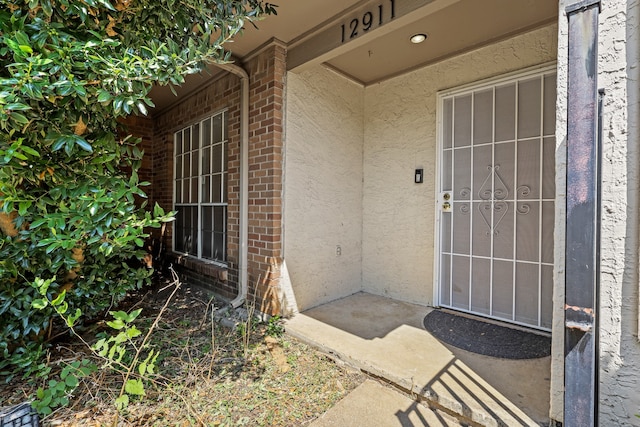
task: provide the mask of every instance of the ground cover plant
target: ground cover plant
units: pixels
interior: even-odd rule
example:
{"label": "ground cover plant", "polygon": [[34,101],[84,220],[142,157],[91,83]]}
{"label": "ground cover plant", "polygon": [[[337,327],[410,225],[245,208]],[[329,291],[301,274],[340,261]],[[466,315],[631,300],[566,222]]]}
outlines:
{"label": "ground cover plant", "polygon": [[[53,339],[62,323],[52,303],[57,301],[76,322],[107,312],[132,289],[144,286],[150,274],[137,266],[148,230],[172,218],[159,207],[137,205],[145,196],[137,173],[143,153],[138,149],[138,140],[127,135],[118,120],[130,114],[144,114],[154,105],[148,95],[153,84],[181,84],[186,74],[198,72],[208,62],[224,62],[230,57],[222,45],[241,30],[244,25],[274,11],[273,5],[257,0],[183,0],[179,2],[155,0],[0,0],[0,378],[21,375],[46,377],[48,373],[42,362],[47,353],[45,344]],[[64,403],[64,388],[78,376],[69,370],[63,381],[55,380],[60,387],[50,398]]]}
{"label": "ground cover plant", "polygon": [[[48,378],[28,378],[14,377],[10,383],[0,389],[0,400],[6,404],[22,402],[28,396],[34,396],[37,389],[47,389],[50,381],[55,380],[54,398],[68,400],[68,404],[55,407],[43,419],[44,425],[89,426],[117,425],[126,426],[304,426],[319,416],[364,380],[363,374],[337,364],[322,354],[285,335],[281,320],[277,318],[263,322],[249,317],[230,329],[218,322],[221,304],[203,290],[180,288],[158,319],[158,315],[174,288],[163,283],[150,290],[144,290],[127,297],[117,309],[129,313],[142,310],[133,322],[140,331],[145,331],[159,319],[148,346],[158,352],[153,374],[144,376],[145,396],[133,396],[126,406],[118,410],[113,403],[120,393],[123,382],[121,372],[94,368],[105,364],[105,359],[94,354],[78,339],[60,337],[48,354],[45,364],[50,370]],[[104,320],[78,329],[82,336],[95,339],[96,334],[111,330]],[[70,375],[74,377],[70,386],[64,382]],[[64,384],[56,394],[55,387]]]}

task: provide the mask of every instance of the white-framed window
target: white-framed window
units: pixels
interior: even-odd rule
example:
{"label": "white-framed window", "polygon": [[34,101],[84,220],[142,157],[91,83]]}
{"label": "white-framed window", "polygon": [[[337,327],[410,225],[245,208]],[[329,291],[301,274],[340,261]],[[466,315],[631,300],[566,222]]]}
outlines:
{"label": "white-framed window", "polygon": [[227,207],[228,203],[227,186],[228,173],[227,169],[228,155],[227,123],[226,110],[216,114],[178,131],[174,135],[174,156],[175,160],[174,183],[174,208],[177,212],[174,233],[174,251],[213,261],[226,262],[227,220]]}

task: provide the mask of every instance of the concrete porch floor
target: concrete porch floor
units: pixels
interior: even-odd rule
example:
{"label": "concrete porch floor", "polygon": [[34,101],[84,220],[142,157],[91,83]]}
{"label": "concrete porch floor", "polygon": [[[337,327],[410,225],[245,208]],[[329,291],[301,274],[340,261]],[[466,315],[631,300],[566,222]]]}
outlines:
{"label": "concrete porch floor", "polygon": [[550,373],[550,357],[525,360],[505,360],[474,354],[442,343],[428,333],[422,325],[422,319],[432,308],[407,303],[365,293],[360,293],[311,309],[288,320],[285,326],[289,334],[351,365],[425,399],[480,425],[487,426],[527,426],[548,425]]}

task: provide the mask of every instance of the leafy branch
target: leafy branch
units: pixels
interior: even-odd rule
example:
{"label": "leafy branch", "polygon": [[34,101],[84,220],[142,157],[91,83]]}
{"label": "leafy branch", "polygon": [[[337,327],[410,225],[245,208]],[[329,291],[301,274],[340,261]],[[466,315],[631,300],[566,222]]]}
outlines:
{"label": "leafy branch", "polygon": [[[143,311],[139,308],[129,313],[122,311],[110,312],[113,319],[105,323],[118,334],[112,335],[104,335],[92,346],[73,328],[83,312],[77,308],[74,313],[69,314],[64,291],[51,300],[47,295],[49,288],[54,280],[37,278],[31,285],[38,290],[42,298],[33,301],[32,306],[40,311],[50,305],[63,320],[71,332],[75,336],[91,351],[94,356],[104,361],[102,369],[109,368],[121,373],[124,382],[114,403],[117,409],[121,411],[127,407],[131,396],[145,396],[144,380],[151,380],[150,376],[155,375],[156,361],[160,353],[149,348],[149,342],[153,333],[169,304],[179,289],[181,284],[176,272],[171,268],[173,281],[169,286],[173,286],[173,290],[156,316],[141,342],[133,341],[143,333],[133,323]],[[89,374],[88,361],[82,360],[83,369],[73,364],[63,370],[60,376],[62,382],[50,380],[48,389],[38,389],[35,408],[45,415],[51,412],[51,407],[68,405],[67,394],[78,385],[77,375],[70,375],[73,369],[84,375]],[[141,360],[144,350],[148,350],[145,359]]]}

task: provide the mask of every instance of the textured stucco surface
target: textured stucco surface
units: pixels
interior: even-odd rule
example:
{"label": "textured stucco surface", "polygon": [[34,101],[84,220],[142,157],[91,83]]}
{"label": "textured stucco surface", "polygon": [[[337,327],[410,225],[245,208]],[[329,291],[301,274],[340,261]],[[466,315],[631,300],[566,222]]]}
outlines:
{"label": "textured stucco surface", "polygon": [[[364,88],[320,66],[298,74],[289,72],[287,79],[285,180],[285,256],[299,309],[303,310],[361,290],[427,306],[433,304],[434,285],[433,281],[435,213],[436,129],[437,91],[555,60],[557,26],[548,26],[456,57],[369,87]],[[425,168],[424,184],[414,184],[415,168]],[[338,244],[343,255],[335,256]]]}
{"label": "textured stucco surface", "polygon": [[[362,188],[363,103],[364,99],[363,87],[353,83],[321,67],[298,74],[289,73],[287,79],[284,206],[285,257],[299,310],[303,310],[362,290],[361,272]],[[337,255],[336,246],[340,246],[341,255]]]}
{"label": "textured stucco surface", "polygon": [[638,341],[638,178],[638,89],[638,27],[640,23],[638,16],[639,6],[638,1],[611,0],[604,3],[600,16],[598,76],[599,86],[606,89],[603,123],[602,216],[600,319],[600,403],[600,425],[640,426],[640,419],[634,415],[640,414],[640,345]]}
{"label": "textured stucco surface", "polygon": [[[490,77],[555,60],[557,48],[557,27],[553,25],[511,38],[366,88],[365,92],[363,261],[363,285],[366,291],[414,303],[429,305],[433,304],[434,248],[437,139],[436,124],[437,92]],[[424,184],[414,184],[414,168],[425,168],[425,180]]]}
{"label": "textured stucco surface", "polygon": [[565,283],[564,279],[566,214],[566,123],[567,105],[566,101],[567,91],[567,21],[563,5],[559,5],[560,16],[558,26],[556,122],[556,212],[554,232],[554,276],[552,342],[551,383],[550,390],[550,419],[562,422],[563,418],[564,376],[564,295]]}

